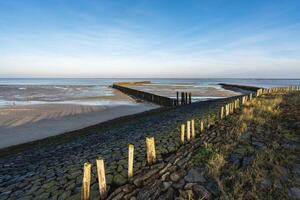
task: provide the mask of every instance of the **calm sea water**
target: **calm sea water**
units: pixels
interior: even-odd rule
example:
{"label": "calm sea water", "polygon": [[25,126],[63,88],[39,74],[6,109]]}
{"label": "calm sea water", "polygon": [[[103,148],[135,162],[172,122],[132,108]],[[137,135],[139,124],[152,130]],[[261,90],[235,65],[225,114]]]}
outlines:
{"label": "calm sea water", "polygon": [[218,83],[226,83],[256,86],[269,88],[270,87],[284,86],[295,85],[300,85],[300,79],[224,79],[220,78],[212,79],[142,79],[144,78],[138,79],[118,79],[96,78],[98,79],[92,78],[0,78],[0,85],[86,85],[107,86],[112,85],[113,82],[124,81],[140,81],[149,80],[155,84],[172,84],[204,86],[213,86],[217,87]]}
{"label": "calm sea water", "polygon": [[0,106],[23,105],[32,104],[55,103],[59,103],[93,105],[108,105],[131,104],[133,103],[131,102],[104,99],[103,97],[114,95],[112,90],[109,86],[114,82],[125,81],[140,81],[149,80],[154,84],[190,85],[196,87],[214,87],[220,89],[219,83],[224,83],[255,86],[267,88],[281,86],[300,85],[300,79],[92,79],[78,78],[74,79],[60,78],[34,78],[30,79],[26,78],[0,78]]}

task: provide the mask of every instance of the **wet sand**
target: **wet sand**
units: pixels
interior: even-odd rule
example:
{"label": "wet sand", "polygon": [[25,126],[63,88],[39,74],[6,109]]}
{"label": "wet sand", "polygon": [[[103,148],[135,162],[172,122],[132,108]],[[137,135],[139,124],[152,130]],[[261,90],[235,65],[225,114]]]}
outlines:
{"label": "wet sand", "polygon": [[191,85],[174,85],[154,84],[130,84],[132,85],[127,85],[127,87],[159,95],[169,97],[176,97],[176,92],[191,92],[193,97],[202,97],[204,98],[209,97],[214,98],[223,97],[227,97],[236,96],[241,94],[240,92],[236,92],[231,90],[227,90],[221,87],[219,88],[208,86],[199,87]]}
{"label": "wet sand", "polygon": [[115,101],[129,102],[127,106],[126,104],[118,105],[93,106],[70,104],[61,104],[57,103],[53,104],[47,104],[11,106],[3,108],[0,108],[0,149],[14,145],[20,144],[37,140],[79,129],[116,118],[124,116],[138,113],[160,107],[153,104],[142,102],[144,103],[135,103],[133,99],[122,93],[114,90],[114,95],[112,96],[89,98],[89,101],[93,100],[96,101],[100,99]]}
{"label": "wet sand", "polygon": [[2,109],[0,112],[0,148],[7,147],[44,138],[79,129],[112,119],[123,116],[134,114],[159,107],[152,104],[142,104],[132,105],[124,105],[108,107],[109,106],[89,106],[67,105],[43,105],[21,106],[11,109],[13,108]]}

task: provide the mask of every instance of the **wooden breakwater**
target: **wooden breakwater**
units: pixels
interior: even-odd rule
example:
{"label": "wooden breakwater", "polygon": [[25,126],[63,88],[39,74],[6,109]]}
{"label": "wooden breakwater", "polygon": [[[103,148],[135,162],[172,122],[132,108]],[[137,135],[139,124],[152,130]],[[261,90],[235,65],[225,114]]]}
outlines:
{"label": "wooden breakwater", "polygon": [[144,81],[140,82],[123,82],[113,83],[112,87],[124,93],[134,97],[140,99],[154,103],[163,106],[167,107],[171,107],[180,105],[191,104],[192,102],[191,97],[192,99],[191,93],[183,92],[181,92],[181,99],[179,96],[179,92],[177,92],[176,97],[176,99],[154,94],[148,92],[142,91],[136,89],[130,88],[130,86],[146,84],[152,82],[147,81]]}
{"label": "wooden breakwater", "polygon": [[218,85],[221,85],[224,89],[233,90],[233,91],[238,90],[242,90],[251,92],[255,92],[260,89],[261,89],[261,88],[253,86],[240,85],[230,84],[221,83]]}

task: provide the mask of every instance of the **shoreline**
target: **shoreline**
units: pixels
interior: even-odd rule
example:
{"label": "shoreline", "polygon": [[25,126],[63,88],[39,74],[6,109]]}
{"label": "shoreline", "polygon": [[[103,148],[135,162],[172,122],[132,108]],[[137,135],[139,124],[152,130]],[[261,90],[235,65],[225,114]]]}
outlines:
{"label": "shoreline", "polygon": [[[33,148],[37,146],[43,146],[50,142],[50,143],[54,144],[58,144],[69,141],[78,137],[82,135],[90,135],[86,132],[92,132],[96,129],[102,129],[103,127],[107,127],[114,126],[114,123],[121,123],[128,120],[137,119],[137,118],[172,109],[177,109],[175,108],[164,108],[162,107],[158,108],[154,106],[153,107],[136,113],[123,114],[120,116],[113,117],[105,120],[101,120],[88,125],[83,126],[74,128],[70,130],[61,131],[54,134],[50,134],[48,137],[40,138],[36,140],[26,142],[9,146],[3,147],[5,148],[0,148],[0,157],[2,157],[19,152],[23,150],[29,149]],[[226,101],[234,96],[228,97],[217,99],[219,98],[196,102],[196,104],[208,104],[220,101]],[[125,94],[120,94],[123,95]]]}
{"label": "shoreline", "polygon": [[[0,121],[1,123],[0,130],[0,151],[11,146],[15,146],[30,142],[47,138],[53,136],[59,135],[63,133],[72,132],[78,130],[117,118],[150,110],[159,106],[147,103],[139,103],[135,105],[100,106],[89,106],[67,105],[51,105],[51,104],[27,106],[20,106],[16,108],[12,108],[2,109],[0,113],[4,115]],[[10,113],[5,118],[5,112]]]}
{"label": "shoreline", "polygon": [[[27,104],[18,103],[0,108],[0,150],[25,143],[30,142],[65,133],[70,132],[100,123],[109,120],[123,116],[134,114],[148,110],[157,108],[158,106],[146,101],[144,102],[136,101],[129,95],[127,95],[115,89],[111,89],[114,95],[110,96],[92,97],[81,99],[81,104],[78,102],[61,102],[57,101],[52,103],[47,101],[40,104],[30,104],[30,100]],[[240,94],[229,90],[221,90],[219,93],[217,89],[207,88],[203,90],[198,90],[199,94],[204,95],[219,96],[221,93],[223,98]],[[155,86],[154,91],[163,91],[164,97],[174,93],[173,89],[183,89],[194,88],[189,86],[180,87],[170,85],[166,86]],[[131,84],[136,85],[147,84],[138,89],[143,90],[149,89],[148,82],[129,83]],[[94,104],[84,104],[85,101],[94,101]],[[101,105],[101,101],[108,101],[106,104]],[[95,105],[98,101],[99,105]],[[108,102],[111,101],[111,106]],[[124,101],[124,104],[119,102]]]}
{"label": "shoreline", "polygon": [[95,133],[92,131],[99,130],[103,130],[113,128],[115,124],[121,123],[125,123],[128,121],[142,117],[148,116],[157,113],[168,110],[173,108],[169,108],[159,107],[133,114],[125,115],[114,118],[91,125],[80,128],[73,130],[64,132],[59,134],[36,140],[24,143],[14,145],[2,148],[0,148],[0,159],[9,155],[18,153],[24,150],[28,150],[39,147],[44,147],[51,144],[48,143],[57,145],[74,140],[81,137],[90,135]]}

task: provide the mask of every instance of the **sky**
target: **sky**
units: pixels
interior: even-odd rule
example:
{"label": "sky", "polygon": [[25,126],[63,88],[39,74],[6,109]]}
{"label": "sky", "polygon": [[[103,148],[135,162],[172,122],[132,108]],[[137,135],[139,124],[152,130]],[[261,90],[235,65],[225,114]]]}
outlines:
{"label": "sky", "polygon": [[131,78],[139,77],[160,78],[300,78],[300,0],[199,0],[195,1],[159,0],[24,0],[0,0],[0,77],[52,77]]}

